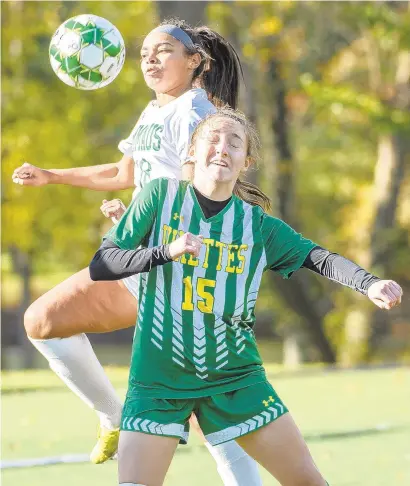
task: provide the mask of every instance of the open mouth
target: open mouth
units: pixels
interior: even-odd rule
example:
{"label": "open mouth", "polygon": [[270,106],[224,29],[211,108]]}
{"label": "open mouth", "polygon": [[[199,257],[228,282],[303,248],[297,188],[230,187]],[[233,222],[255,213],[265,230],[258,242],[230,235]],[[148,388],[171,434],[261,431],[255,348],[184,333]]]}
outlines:
{"label": "open mouth", "polygon": [[219,166],[224,167],[228,167],[227,163],[221,160],[214,160],[210,162],[210,164]]}

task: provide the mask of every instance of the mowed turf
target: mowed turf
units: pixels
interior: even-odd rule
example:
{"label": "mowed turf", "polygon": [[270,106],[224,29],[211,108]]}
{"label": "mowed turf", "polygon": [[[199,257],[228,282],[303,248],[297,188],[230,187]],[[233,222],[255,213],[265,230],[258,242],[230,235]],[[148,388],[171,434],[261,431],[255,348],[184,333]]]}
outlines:
{"label": "mowed turf", "polygon": [[[410,486],[410,374],[408,368],[349,371],[328,371],[313,369],[305,369],[298,373],[278,372],[278,368],[268,367],[270,381],[288,406],[303,432],[317,464],[332,486]],[[62,385],[50,371],[3,373],[2,422],[2,460],[89,453],[94,444],[96,428],[95,414]],[[2,471],[2,485],[59,486],[73,485],[80,486],[111,486],[116,484],[116,461],[98,466],[87,464],[59,465]],[[213,460],[193,432],[188,445],[179,447],[165,482],[165,486],[212,486],[221,484]],[[127,369],[110,369],[109,374],[122,397],[125,393]],[[261,469],[264,485],[277,485],[276,481]]]}

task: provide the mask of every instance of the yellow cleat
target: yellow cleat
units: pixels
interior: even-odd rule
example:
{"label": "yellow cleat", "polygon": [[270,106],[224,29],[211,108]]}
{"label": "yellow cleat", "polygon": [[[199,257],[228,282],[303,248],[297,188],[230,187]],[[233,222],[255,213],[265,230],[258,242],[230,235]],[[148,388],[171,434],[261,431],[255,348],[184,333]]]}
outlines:
{"label": "yellow cleat", "polygon": [[99,464],[103,463],[114,456],[116,453],[118,448],[119,434],[120,433],[119,429],[110,430],[100,426],[98,434],[98,440],[91,453],[90,458],[91,462],[95,464]]}

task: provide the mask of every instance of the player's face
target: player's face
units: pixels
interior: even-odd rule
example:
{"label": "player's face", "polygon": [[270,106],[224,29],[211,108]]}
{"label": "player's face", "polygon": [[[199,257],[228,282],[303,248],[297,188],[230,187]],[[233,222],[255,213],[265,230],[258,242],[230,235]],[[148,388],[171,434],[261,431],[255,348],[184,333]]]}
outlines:
{"label": "player's face", "polygon": [[206,177],[216,182],[236,182],[241,172],[247,169],[249,164],[247,156],[248,142],[247,136],[243,127],[239,122],[228,118],[217,118],[212,120],[204,126],[196,141],[194,149],[195,169],[195,173],[200,172]]}
{"label": "player's face", "polygon": [[193,73],[200,61],[199,53],[189,57],[185,53],[185,48],[183,44],[166,33],[156,32],[152,32],[145,38],[141,51],[141,67],[146,84],[157,93],[169,93],[184,87],[191,82]]}

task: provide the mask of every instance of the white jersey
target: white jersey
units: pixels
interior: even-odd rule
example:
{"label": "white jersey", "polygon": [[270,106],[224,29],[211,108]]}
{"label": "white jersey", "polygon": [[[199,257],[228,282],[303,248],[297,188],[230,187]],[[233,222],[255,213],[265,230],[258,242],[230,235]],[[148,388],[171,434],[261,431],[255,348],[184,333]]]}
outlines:
{"label": "white jersey", "polygon": [[[134,198],[144,185],[153,179],[166,178],[181,179],[181,168],[187,158],[191,137],[196,127],[205,116],[216,111],[215,107],[208,99],[206,92],[202,89],[192,89],[160,108],[155,101],[150,102],[142,113],[130,135],[119,143],[118,147],[122,153],[132,156],[135,162],[134,177],[135,189],[133,194]],[[124,284],[138,300],[139,274],[123,279]]]}
{"label": "white jersey", "polygon": [[134,175],[134,181],[136,188],[134,192],[134,197],[147,182],[161,177],[181,179],[181,168],[187,157],[191,136],[197,125],[207,114],[215,112],[216,108],[208,99],[206,92],[202,89],[192,89],[160,108],[154,100],[148,104],[128,138],[121,141],[118,146],[122,153],[132,156],[135,162]]}

